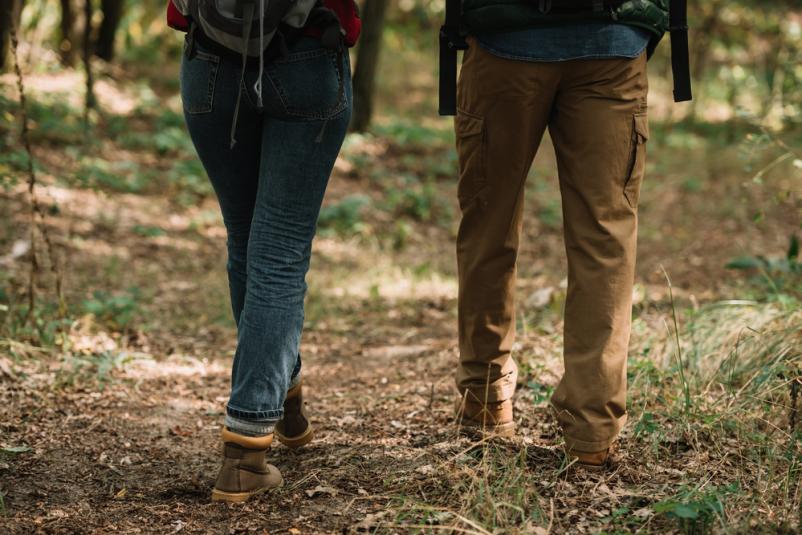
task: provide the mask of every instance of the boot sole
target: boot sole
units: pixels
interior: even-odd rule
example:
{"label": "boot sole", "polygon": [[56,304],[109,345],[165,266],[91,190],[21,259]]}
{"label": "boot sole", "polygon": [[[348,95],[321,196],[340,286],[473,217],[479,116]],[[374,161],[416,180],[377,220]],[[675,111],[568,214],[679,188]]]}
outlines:
{"label": "boot sole", "polygon": [[283,481],[274,487],[267,487],[258,489],[254,491],[235,493],[221,491],[217,489],[213,489],[211,498],[212,502],[243,503],[254,497],[256,497],[276,488],[278,488],[283,485]]}
{"label": "boot sole", "polygon": [[310,443],[314,437],[314,431],[310,423],[305,432],[300,435],[293,437],[287,437],[276,431],[274,431],[275,436],[282,444],[291,449],[298,449]]}
{"label": "boot sole", "polygon": [[459,425],[459,433],[464,436],[482,439],[496,437],[507,438],[515,436],[516,432],[516,428],[515,421],[503,424],[497,425],[490,427],[484,427],[463,423]]}

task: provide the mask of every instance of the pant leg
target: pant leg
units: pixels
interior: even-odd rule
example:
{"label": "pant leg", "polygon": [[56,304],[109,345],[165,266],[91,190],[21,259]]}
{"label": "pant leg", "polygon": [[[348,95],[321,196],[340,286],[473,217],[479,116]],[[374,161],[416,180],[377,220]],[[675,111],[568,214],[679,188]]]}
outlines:
{"label": "pant leg", "polygon": [[568,447],[577,451],[594,452],[608,448],[626,422],[626,368],[631,319],[631,304],[636,252],[637,201],[645,163],[644,144],[648,136],[646,117],[647,76],[645,55],[635,59],[581,60],[565,63],[565,74],[555,105],[555,114],[549,126],[556,150],[563,207],[565,240],[568,263],[568,282],[564,328],[564,351],[565,373],[552,399]]}
{"label": "pant leg", "polygon": [[[299,362],[298,356],[304,317],[305,277],[308,270],[317,219],[330,174],[344,138],[350,117],[351,90],[347,56],[337,59],[335,53],[322,47],[317,40],[305,40],[302,49],[291,50],[287,58],[268,67],[263,87],[272,88],[275,92],[267,105],[261,138],[262,145],[258,187],[247,253],[247,288],[239,324],[238,343],[232,370],[232,390],[227,409],[228,416],[239,421],[274,422],[282,417],[284,397]],[[342,61],[342,70],[336,68],[337,61]]]}
{"label": "pant leg", "polygon": [[227,233],[227,267],[232,311],[237,325],[245,299],[247,273],[247,250],[259,176],[262,118],[245,100],[238,122],[238,142],[233,148],[229,147],[229,138],[239,79],[237,69],[231,62],[202,48],[196,43],[194,53],[184,55],[181,68],[181,90],[187,127],[197,152],[217,195]]}
{"label": "pant leg", "polygon": [[456,380],[459,391],[481,401],[495,402],[510,399],[515,391],[517,368],[510,354],[515,334],[514,292],[525,180],[547,124],[557,82],[556,66],[543,63],[529,63],[500,58],[489,53],[473,40],[465,55],[458,85],[458,111],[455,123],[460,174],[458,194],[462,215],[457,241],[457,254],[459,277],[459,296],[458,313],[460,358]]}

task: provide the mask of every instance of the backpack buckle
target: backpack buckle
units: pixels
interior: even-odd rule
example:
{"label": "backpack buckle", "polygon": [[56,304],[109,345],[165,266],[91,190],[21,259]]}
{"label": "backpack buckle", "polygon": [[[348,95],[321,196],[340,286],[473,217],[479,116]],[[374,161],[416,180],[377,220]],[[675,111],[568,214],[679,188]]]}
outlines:
{"label": "backpack buckle", "polygon": [[453,51],[466,50],[469,48],[467,41],[459,29],[460,28],[449,27],[445,25],[441,27],[440,34],[440,42],[441,46],[444,46]]}

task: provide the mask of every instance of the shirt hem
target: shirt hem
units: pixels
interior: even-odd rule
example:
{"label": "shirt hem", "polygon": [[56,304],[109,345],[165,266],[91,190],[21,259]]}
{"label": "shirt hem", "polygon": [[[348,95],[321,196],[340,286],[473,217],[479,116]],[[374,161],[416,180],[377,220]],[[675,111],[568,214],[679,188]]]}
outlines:
{"label": "shirt hem", "polygon": [[484,42],[477,37],[478,43],[487,51],[496,56],[501,58],[519,61],[553,63],[587,59],[634,59],[640,56],[646,50],[648,43],[643,45],[637,52],[631,54],[623,53],[598,53],[592,54],[572,55],[564,57],[542,57],[529,55],[523,56],[509,53],[501,51]]}

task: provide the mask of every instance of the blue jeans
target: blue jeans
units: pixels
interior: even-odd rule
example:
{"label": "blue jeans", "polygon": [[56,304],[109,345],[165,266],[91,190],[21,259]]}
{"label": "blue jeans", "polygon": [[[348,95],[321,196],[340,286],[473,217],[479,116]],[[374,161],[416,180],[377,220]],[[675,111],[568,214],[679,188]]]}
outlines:
{"label": "blue jeans", "polygon": [[289,385],[300,372],[299,348],[304,318],[305,277],[308,270],[318,215],[333,165],[341,147],[350,118],[352,96],[348,56],[323,47],[318,40],[306,36],[290,47],[288,56],[266,63],[262,81],[263,108],[258,110],[254,85],[258,76],[258,65],[248,65],[235,135],[237,143],[231,148],[231,130],[240,83],[241,63],[233,56],[216,54],[196,42],[186,47],[181,69],[181,92],[188,131],[217,195],[227,231],[228,275],[233,313],[239,333],[232,371],[232,387],[227,409],[227,420],[243,422],[246,431],[266,430],[283,417],[283,404]]}

